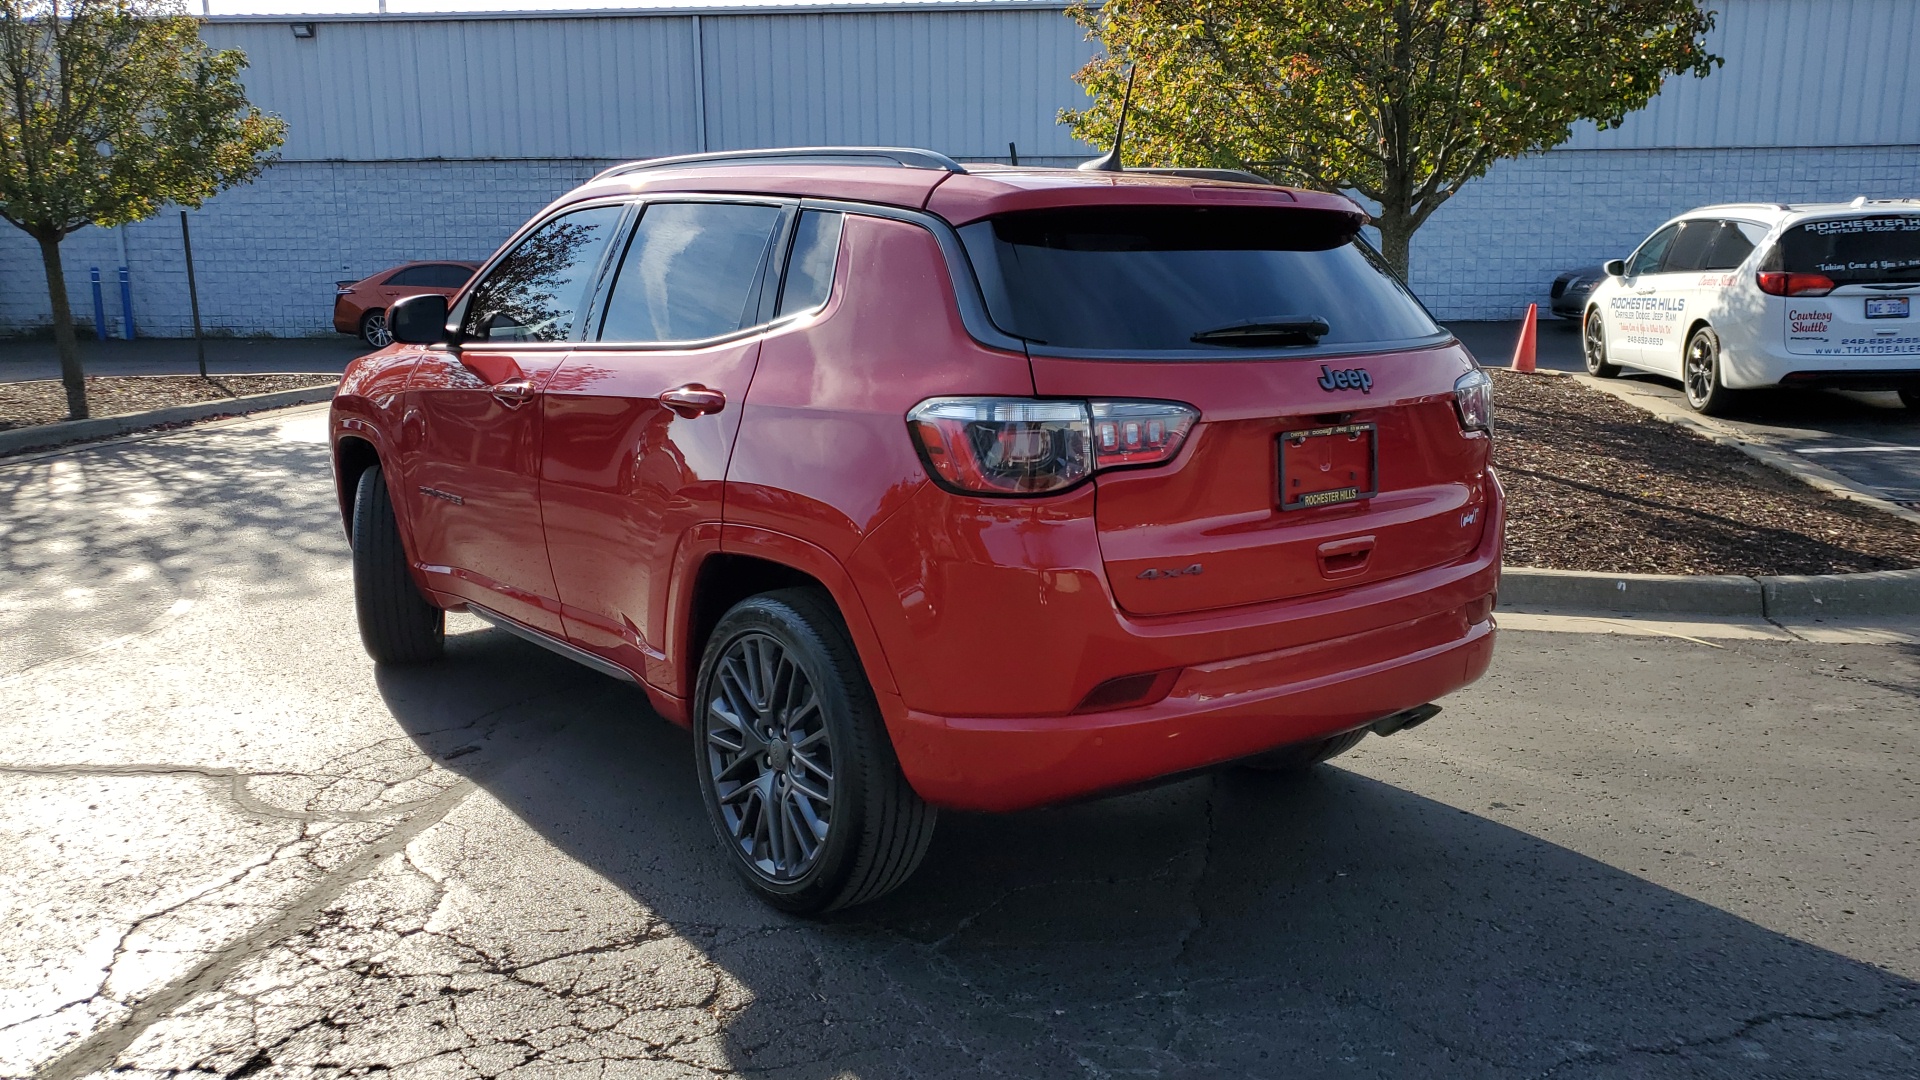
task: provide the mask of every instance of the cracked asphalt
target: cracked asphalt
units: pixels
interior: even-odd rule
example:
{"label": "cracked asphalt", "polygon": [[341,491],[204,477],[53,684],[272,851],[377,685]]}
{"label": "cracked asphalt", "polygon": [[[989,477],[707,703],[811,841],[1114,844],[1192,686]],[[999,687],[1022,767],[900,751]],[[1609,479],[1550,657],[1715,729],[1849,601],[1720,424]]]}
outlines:
{"label": "cracked asphalt", "polygon": [[0,1076],[778,1077],[799,1080],[912,1077],[1914,1077],[1920,1067],[1920,654],[1913,646],[1505,632],[1492,673],[1417,732],[1373,740],[1305,782],[1227,771],[1121,797],[1008,817],[948,814],[919,875],[885,901],[811,923],[760,908],[735,885],[697,806],[688,736],[650,714],[638,693],[462,616],[452,620],[448,661],[429,668],[375,671],[354,637],[346,553],[325,470],[323,410],[306,408],[0,465]]}

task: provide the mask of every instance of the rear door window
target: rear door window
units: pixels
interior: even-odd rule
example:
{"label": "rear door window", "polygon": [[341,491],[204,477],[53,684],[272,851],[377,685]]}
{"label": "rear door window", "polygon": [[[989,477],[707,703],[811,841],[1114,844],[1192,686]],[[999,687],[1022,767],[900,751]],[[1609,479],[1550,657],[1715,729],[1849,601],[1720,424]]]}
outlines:
{"label": "rear door window", "polygon": [[1693,272],[1704,268],[1708,252],[1721,228],[1723,222],[1713,219],[1697,219],[1682,223],[1679,233],[1668,248],[1660,272],[1664,273]]}
{"label": "rear door window", "polygon": [[1425,311],[1372,252],[1355,241],[1352,218],[1310,210],[1232,208],[1100,207],[1021,212],[975,223],[959,230],[996,326],[1037,346],[1070,351],[1218,353],[1232,347],[1390,346],[1442,333]]}
{"label": "rear door window", "polygon": [[768,250],[783,211],[773,204],[701,203],[649,203],[636,226],[609,297],[599,337],[600,341],[644,343],[697,341],[732,334],[754,323]]}
{"label": "rear door window", "polygon": [[1815,273],[1827,276],[1838,285],[1920,282],[1920,215],[1892,214],[1807,221],[1788,228],[1770,254],[1768,269],[1799,273]]}
{"label": "rear door window", "polygon": [[496,265],[470,299],[462,325],[466,337],[492,341],[568,341],[589,286],[626,208],[621,206],[603,206],[562,215],[539,227]]}

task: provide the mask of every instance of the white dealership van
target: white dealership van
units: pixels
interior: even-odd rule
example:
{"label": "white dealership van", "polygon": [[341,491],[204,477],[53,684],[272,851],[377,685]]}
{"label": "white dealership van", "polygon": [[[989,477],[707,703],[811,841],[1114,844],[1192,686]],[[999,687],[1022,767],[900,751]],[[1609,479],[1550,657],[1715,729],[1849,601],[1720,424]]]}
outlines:
{"label": "white dealership van", "polygon": [[1626,367],[1681,379],[1690,406],[1711,415],[1727,409],[1734,390],[1770,386],[1897,390],[1908,408],[1920,410],[1920,239],[1920,200],[1857,200],[1843,204],[1731,204],[1695,209],[1660,226],[1629,258],[1606,263],[1607,277],[1588,298],[1583,321],[1585,365],[1591,374],[1610,378]]}

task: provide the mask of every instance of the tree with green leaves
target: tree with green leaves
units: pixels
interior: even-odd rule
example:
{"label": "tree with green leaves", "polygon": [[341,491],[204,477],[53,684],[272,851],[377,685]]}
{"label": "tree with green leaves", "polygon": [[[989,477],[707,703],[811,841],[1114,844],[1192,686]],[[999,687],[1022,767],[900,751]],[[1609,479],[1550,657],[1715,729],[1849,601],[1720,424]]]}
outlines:
{"label": "tree with green leaves", "polygon": [[83,419],[89,414],[59,247],[64,237],[87,225],[114,227],[151,216],[167,203],[196,208],[221,189],[256,177],[284,139],[284,123],[249,106],[238,78],[246,59],[239,50],[212,51],[178,0],[0,0],[0,215],[37,241],[44,265],[70,418]]}
{"label": "tree with green leaves", "polygon": [[1126,133],[1128,159],[1162,165],[1246,168],[1283,183],[1358,194],[1375,204],[1384,258],[1404,275],[1413,234],[1446,200],[1501,159],[1548,149],[1567,140],[1582,120],[1609,129],[1649,102],[1669,74],[1704,76],[1722,61],[1704,48],[1715,16],[1694,0],[1109,0],[1101,9],[1072,11],[1105,50],[1074,76],[1096,99],[1089,109],[1061,113],[1077,137],[1100,146],[1111,140],[1130,68],[1138,71]]}

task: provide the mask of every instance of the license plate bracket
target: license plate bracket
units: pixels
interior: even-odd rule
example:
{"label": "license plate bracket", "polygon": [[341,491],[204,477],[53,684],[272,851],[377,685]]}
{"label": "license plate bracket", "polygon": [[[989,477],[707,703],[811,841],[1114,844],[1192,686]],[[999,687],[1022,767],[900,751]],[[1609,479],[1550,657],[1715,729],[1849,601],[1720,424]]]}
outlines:
{"label": "license plate bracket", "polygon": [[1893,318],[1910,318],[1910,297],[1904,296],[1870,297],[1865,298],[1865,318],[1870,319]]}
{"label": "license plate bracket", "polygon": [[1283,432],[1277,439],[1280,487],[1279,504],[1281,510],[1309,509],[1368,499],[1378,494],[1377,427],[1371,423],[1357,423]]}

